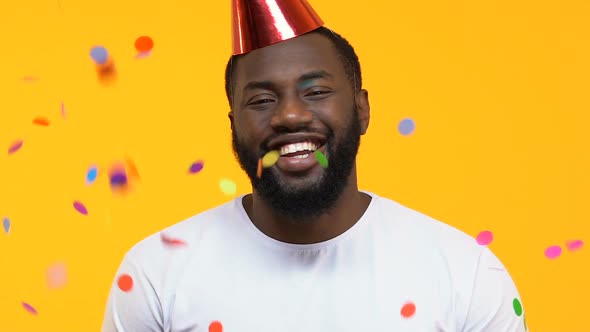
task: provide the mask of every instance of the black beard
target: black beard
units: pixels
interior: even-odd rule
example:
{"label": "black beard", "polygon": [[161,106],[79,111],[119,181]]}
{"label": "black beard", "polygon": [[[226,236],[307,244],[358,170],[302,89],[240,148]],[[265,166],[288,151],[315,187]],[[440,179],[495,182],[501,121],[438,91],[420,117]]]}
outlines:
{"label": "black beard", "polygon": [[[250,179],[253,189],[277,215],[284,216],[287,221],[295,223],[302,223],[324,214],[333,208],[337,200],[341,195],[348,183],[349,178],[353,169],[360,144],[361,129],[358,117],[358,109],[354,107],[348,126],[339,138],[335,138],[333,131],[329,130],[326,143],[328,166],[318,181],[301,188],[291,188],[281,184],[272,168],[263,170],[261,178],[257,177],[258,160],[262,157],[242,144],[232,127],[232,142],[234,153],[241,167],[247,174]],[[260,147],[260,151],[268,151],[267,143]]]}

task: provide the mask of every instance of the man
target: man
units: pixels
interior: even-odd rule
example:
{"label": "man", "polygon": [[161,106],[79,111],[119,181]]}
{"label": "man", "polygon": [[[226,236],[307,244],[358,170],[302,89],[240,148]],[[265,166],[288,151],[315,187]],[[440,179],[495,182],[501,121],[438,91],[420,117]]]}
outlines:
{"label": "man", "polygon": [[226,90],[231,109],[229,115],[232,131],[234,151],[240,164],[251,180],[253,192],[188,219],[142,241],[130,250],[121,264],[110,294],[103,326],[103,332],[185,331],[234,332],[357,332],[361,331],[474,332],[513,332],[526,330],[519,294],[504,266],[490,251],[462,232],[374,193],[358,190],[355,160],[361,136],[367,132],[370,116],[368,93],[362,86],[360,66],[355,52],[345,39],[328,29],[305,0],[235,0],[234,5],[234,52],[226,70]]}

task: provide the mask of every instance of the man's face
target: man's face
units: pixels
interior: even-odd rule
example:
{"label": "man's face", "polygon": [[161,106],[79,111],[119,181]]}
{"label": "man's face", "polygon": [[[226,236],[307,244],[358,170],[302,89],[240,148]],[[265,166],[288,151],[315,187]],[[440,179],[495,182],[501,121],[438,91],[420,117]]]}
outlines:
{"label": "man's face", "polygon": [[[257,50],[241,57],[234,68],[233,83],[234,98],[231,112],[233,148],[240,164],[250,178],[255,192],[276,212],[293,220],[301,220],[320,215],[330,209],[348,184],[349,177],[355,170],[355,161],[361,135],[365,133],[368,122],[362,114],[369,112],[365,94],[361,94],[360,113],[355,94],[338,56],[329,39],[321,35],[312,33]],[[257,176],[258,160],[271,150],[278,150],[282,156],[272,167],[264,169],[261,178]],[[313,150],[320,150],[328,160],[328,167],[323,169],[314,156]]]}

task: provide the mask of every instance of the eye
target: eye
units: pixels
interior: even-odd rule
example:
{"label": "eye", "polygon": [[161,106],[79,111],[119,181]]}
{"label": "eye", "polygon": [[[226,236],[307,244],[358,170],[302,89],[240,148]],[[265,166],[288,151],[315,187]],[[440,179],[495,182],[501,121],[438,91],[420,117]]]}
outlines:
{"label": "eye", "polygon": [[306,94],[305,93],[305,97],[310,97],[314,98],[327,97],[325,96],[332,92],[328,90],[314,90],[316,91],[312,91]]}
{"label": "eye", "polygon": [[265,99],[261,99],[257,100],[254,101],[249,103],[251,105],[256,105],[269,103],[274,101],[274,100],[266,98]]}

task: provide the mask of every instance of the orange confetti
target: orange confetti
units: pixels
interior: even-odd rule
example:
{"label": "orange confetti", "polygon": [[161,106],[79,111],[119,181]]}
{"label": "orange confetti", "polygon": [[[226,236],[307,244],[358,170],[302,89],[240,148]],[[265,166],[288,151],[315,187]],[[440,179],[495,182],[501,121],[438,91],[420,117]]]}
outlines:
{"label": "orange confetti", "polygon": [[151,51],[154,45],[154,43],[152,39],[148,36],[142,36],[138,38],[137,38],[135,42],[135,46],[136,50],[140,53],[145,53]]}
{"label": "orange confetti", "polygon": [[261,178],[262,174],[263,164],[263,160],[261,157],[258,162],[257,173],[257,177],[260,178]]}
{"label": "orange confetti", "polygon": [[125,292],[129,292],[133,287],[133,280],[131,276],[127,274],[124,274],[119,277],[117,282],[118,286],[121,290]]}
{"label": "orange confetti", "polygon": [[416,311],[416,307],[414,303],[409,302],[404,305],[401,310],[401,314],[404,318],[408,318],[412,317],[415,313]]}
{"label": "orange confetti", "polygon": [[134,162],[129,158],[125,158],[125,160],[126,164],[129,169],[129,174],[134,177],[137,178],[139,178],[140,177],[136,166]]}
{"label": "orange confetti", "polygon": [[209,332],[223,332],[223,327],[220,321],[214,321],[210,323],[209,328]]}
{"label": "orange confetti", "polygon": [[39,125],[42,126],[48,126],[50,122],[49,121],[47,118],[41,117],[37,117],[33,120],[33,124]]}

